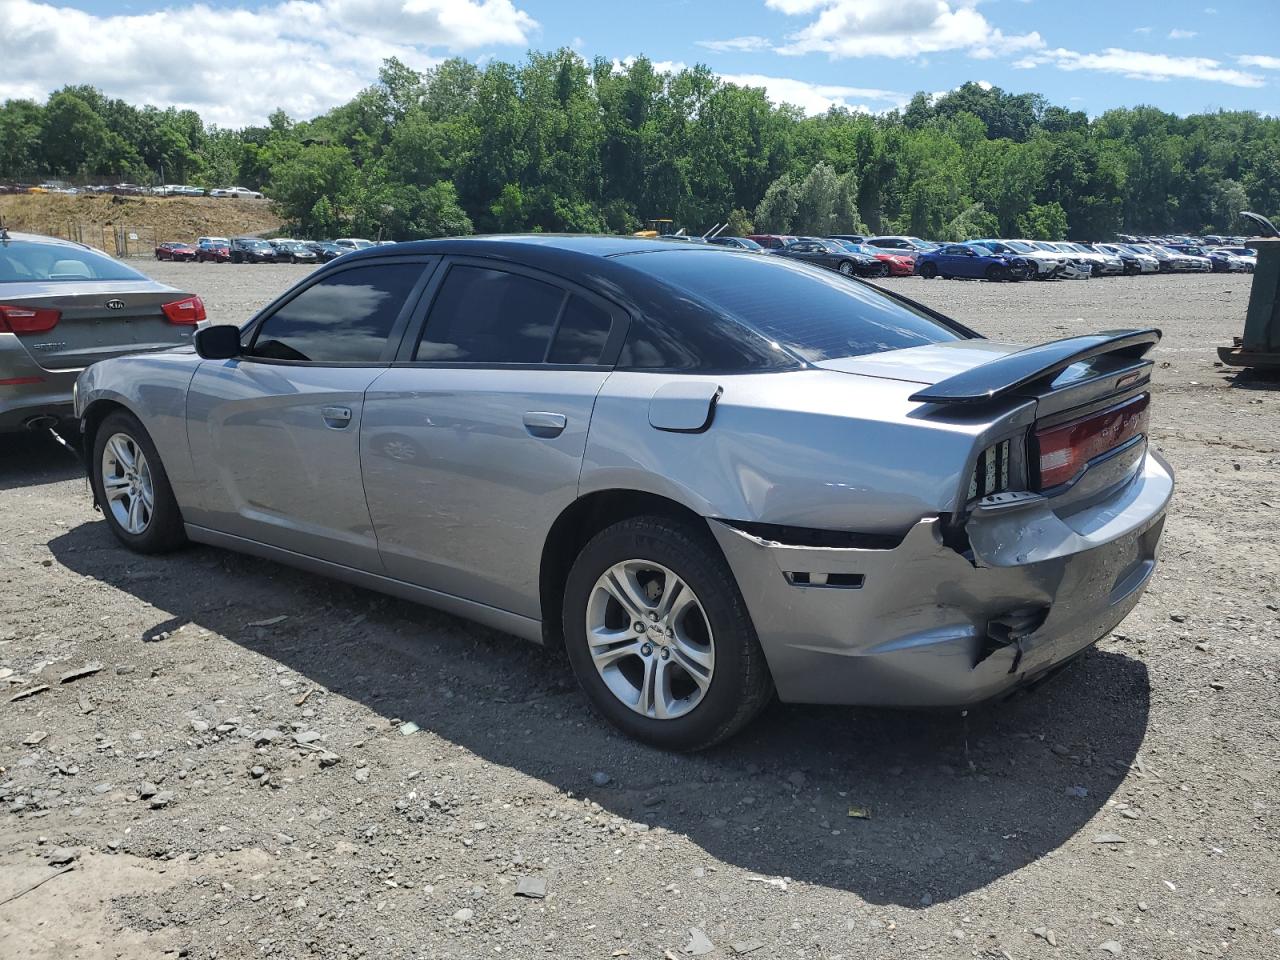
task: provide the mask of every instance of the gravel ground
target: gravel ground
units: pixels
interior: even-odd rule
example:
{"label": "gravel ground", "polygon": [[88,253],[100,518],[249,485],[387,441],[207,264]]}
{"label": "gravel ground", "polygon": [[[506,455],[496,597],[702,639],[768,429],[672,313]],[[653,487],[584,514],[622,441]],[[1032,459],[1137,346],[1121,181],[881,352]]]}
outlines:
{"label": "gravel ground", "polygon": [[[203,546],[163,558],[134,557],[115,545],[63,450],[39,439],[0,442],[0,927],[4,957],[560,957],[564,958],[803,957],[1274,957],[1280,954],[1280,741],[1280,555],[1280,386],[1216,368],[1213,348],[1241,330],[1250,278],[1212,275],[1010,285],[910,280],[887,281],[993,336],[1032,342],[1115,326],[1160,325],[1167,335],[1157,351],[1154,440],[1178,470],[1179,489],[1165,533],[1163,563],[1145,599],[1117,631],[1055,681],[997,707],[965,716],[774,706],[734,742],[700,756],[668,756],[620,738],[591,714],[559,657],[442,614]],[[202,294],[215,318],[240,320],[307,268],[163,264],[151,273]]]}

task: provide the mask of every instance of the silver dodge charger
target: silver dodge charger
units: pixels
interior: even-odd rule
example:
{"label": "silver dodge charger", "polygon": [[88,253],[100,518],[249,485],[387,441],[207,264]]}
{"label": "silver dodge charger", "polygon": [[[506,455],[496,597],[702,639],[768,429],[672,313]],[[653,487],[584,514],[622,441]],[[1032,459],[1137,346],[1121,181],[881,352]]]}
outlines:
{"label": "silver dodge charger", "polygon": [[193,540],[264,557],[424,603],[564,651],[589,700],[629,735],[669,749],[701,749],[739,731],[775,695],[788,702],[964,708],[1038,679],[1087,649],[1132,610],[1150,580],[1173,483],[1170,468],[1147,444],[1153,330],[1113,331],[1029,347],[986,340],[957,322],[898,295],[811,265],[708,246],[614,237],[518,236],[412,242],[350,254],[312,273],[243,325],[199,329],[194,347],[100,362],[81,374],[75,391],[95,500],[114,535],[130,549],[157,553]]}

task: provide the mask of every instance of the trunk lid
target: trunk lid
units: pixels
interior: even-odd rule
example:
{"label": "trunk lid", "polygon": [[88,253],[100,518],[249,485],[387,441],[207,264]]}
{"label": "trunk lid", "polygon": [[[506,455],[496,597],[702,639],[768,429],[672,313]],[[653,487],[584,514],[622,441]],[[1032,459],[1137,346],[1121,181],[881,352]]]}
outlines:
{"label": "trunk lid", "polygon": [[81,368],[97,361],[123,355],[160,350],[191,342],[195,325],[170,323],[161,307],[192,296],[162,283],[131,281],[46,282],[0,283],[0,304],[30,309],[57,310],[60,317],[52,328],[36,332],[14,333],[40,368],[50,370]]}

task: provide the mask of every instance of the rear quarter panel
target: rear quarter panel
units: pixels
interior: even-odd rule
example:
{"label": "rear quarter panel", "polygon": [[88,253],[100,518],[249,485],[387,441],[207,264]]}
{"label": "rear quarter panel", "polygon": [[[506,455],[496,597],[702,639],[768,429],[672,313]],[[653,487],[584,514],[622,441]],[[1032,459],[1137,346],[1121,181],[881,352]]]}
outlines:
{"label": "rear quarter panel", "polygon": [[[688,378],[659,373],[619,372],[612,375],[597,399],[588,438],[579,493],[628,488],[666,496],[707,517],[869,533],[902,534],[923,517],[953,510],[975,450],[993,426],[992,418],[927,420],[920,415],[922,405],[906,400],[919,384],[819,370]],[[722,389],[710,427],[700,432],[674,432],[652,428],[648,419],[649,400],[660,386],[682,378],[715,381]]]}
{"label": "rear quarter panel", "polygon": [[76,415],[81,418],[97,404],[115,403],[133,413],[144,426],[156,447],[180,507],[196,503],[197,489],[188,446],[186,423],[186,399],[188,387],[202,360],[191,350],[124,357],[103,361],[86,368],[78,377],[76,395]]}

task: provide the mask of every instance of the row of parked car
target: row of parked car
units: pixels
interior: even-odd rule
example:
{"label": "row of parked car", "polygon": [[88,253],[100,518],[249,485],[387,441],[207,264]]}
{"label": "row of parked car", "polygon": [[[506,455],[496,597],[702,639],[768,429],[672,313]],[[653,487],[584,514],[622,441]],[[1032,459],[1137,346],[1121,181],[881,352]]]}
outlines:
{"label": "row of parked car", "polygon": [[[1100,276],[1184,272],[1252,272],[1256,265],[1256,252],[1241,242],[1209,246],[1206,238],[1162,238],[1165,242],[1133,238],[1112,243],[1095,243],[1017,239],[974,239],[961,243],[939,243],[905,235],[882,236],[836,235],[824,237],[759,234],[744,236],[715,236],[704,241],[722,246],[806,260],[852,276],[875,277],[906,276],[982,279],[997,281],[1087,279]],[[667,237],[673,240],[702,241],[695,237]]]}
{"label": "row of parked car", "polygon": [[30,193],[85,194],[146,195],[166,196],[209,197],[231,199],[265,199],[263,193],[240,186],[206,189],[198,186],[181,184],[167,184],[148,187],[126,182],[107,185],[73,186],[60,181],[47,181],[36,185],[10,185],[8,189],[0,189],[0,192]]}
{"label": "row of parked car", "polygon": [[374,246],[387,244],[391,241],[373,241],[360,238],[340,238],[328,241],[317,241],[281,238],[267,240],[248,236],[231,238],[206,236],[198,238],[194,243],[171,241],[160,243],[155,247],[154,254],[157,260],[201,262],[262,263],[316,263],[327,262],[345,253]]}

